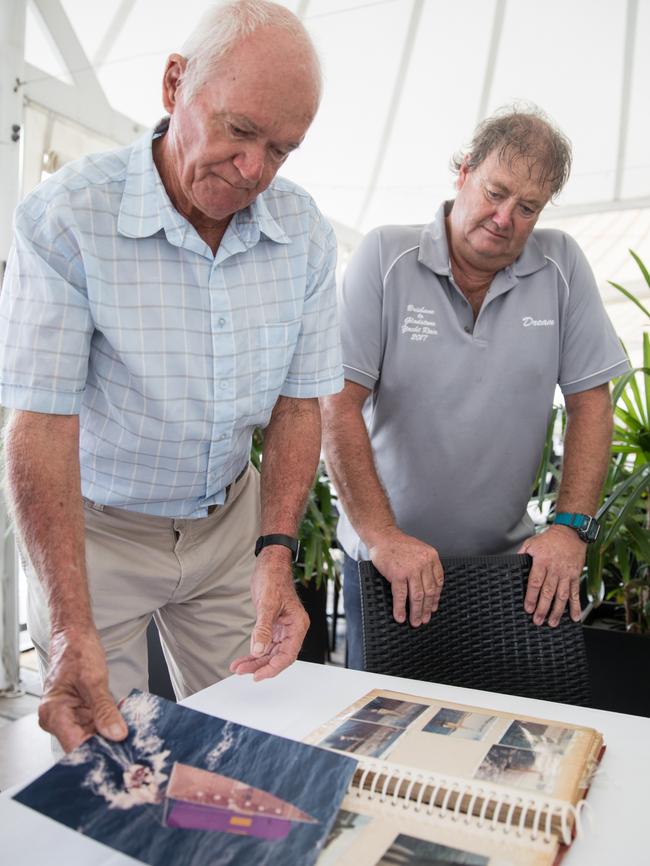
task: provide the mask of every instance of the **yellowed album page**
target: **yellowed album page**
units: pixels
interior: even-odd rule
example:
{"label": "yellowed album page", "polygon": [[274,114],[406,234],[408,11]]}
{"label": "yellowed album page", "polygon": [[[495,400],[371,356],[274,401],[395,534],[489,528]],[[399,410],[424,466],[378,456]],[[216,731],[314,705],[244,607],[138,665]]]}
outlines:
{"label": "yellowed album page", "polygon": [[316,866],[424,866],[429,863],[433,866],[531,866],[552,866],[557,859],[558,845],[557,840],[547,841],[540,837],[535,840],[518,838],[514,830],[505,835],[502,828],[492,831],[486,826],[478,829],[476,820],[467,820],[463,817],[453,821],[450,816],[442,817],[435,813],[418,815],[397,805],[381,804],[353,794],[345,798]]}
{"label": "yellowed album page", "polygon": [[440,775],[448,774],[469,781],[540,798],[553,798],[575,804],[583,797],[602,749],[602,736],[593,729],[477,707],[468,706],[384,690],[373,690],[307,737],[307,742],[353,755],[361,760],[366,756]]}

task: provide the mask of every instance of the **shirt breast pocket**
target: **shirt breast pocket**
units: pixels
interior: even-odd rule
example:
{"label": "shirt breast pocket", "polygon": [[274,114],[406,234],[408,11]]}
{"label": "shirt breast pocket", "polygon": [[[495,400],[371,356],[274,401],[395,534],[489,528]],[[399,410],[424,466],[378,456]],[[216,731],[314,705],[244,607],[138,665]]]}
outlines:
{"label": "shirt breast pocket", "polygon": [[253,379],[253,390],[266,408],[272,408],[286,378],[297,343],[302,320],[298,319],[290,322],[266,322],[252,327],[250,331],[251,361],[250,373]]}

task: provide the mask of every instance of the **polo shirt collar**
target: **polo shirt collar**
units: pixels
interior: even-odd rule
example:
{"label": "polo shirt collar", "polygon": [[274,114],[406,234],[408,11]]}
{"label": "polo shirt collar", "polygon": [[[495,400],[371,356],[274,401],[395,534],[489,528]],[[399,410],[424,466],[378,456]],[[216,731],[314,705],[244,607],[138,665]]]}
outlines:
{"label": "polo shirt collar", "polygon": [[539,270],[548,263],[533,230],[527,241],[521,254],[511,267],[516,276],[523,276],[531,274]]}
{"label": "polo shirt collar", "polygon": [[439,208],[432,222],[423,227],[420,237],[420,246],[417,260],[437,274],[447,276],[451,275],[448,246],[445,223],[445,218],[447,207],[452,202],[443,202]]}
{"label": "polo shirt collar", "polygon": [[[152,141],[159,133],[160,125],[156,130],[148,132],[135,142],[128,160],[125,183],[118,215],[117,232],[127,237],[137,238],[150,237],[162,229],[170,243],[192,249],[202,254],[209,249],[188,221],[172,205],[153,160]],[[274,242],[288,244],[291,240],[271,214],[262,193],[249,206],[234,214],[224,238],[228,251],[232,253],[249,249],[259,242],[261,234]]]}
{"label": "polo shirt collar", "polygon": [[[432,222],[425,226],[421,233],[418,260],[437,274],[447,276],[451,275],[448,246],[445,223],[445,217],[454,201],[444,201],[438,210]],[[505,280],[510,286],[512,276],[516,278],[534,273],[548,264],[533,231],[528,239],[522,252],[512,265],[495,274],[495,281],[499,284]]]}

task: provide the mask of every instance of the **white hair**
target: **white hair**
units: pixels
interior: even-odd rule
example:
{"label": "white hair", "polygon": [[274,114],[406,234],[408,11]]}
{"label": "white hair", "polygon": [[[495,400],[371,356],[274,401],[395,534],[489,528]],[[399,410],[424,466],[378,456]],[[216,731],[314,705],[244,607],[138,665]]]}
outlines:
{"label": "white hair", "polygon": [[321,67],[315,47],[307,31],[297,16],[285,7],[267,0],[223,0],[204,13],[197,26],[182,46],[181,54],[189,61],[181,78],[183,99],[188,103],[217,70],[221,60],[240,42],[260,28],[267,27],[280,28],[294,36],[298,46],[305,48],[311,59],[311,70],[319,98],[322,85]]}

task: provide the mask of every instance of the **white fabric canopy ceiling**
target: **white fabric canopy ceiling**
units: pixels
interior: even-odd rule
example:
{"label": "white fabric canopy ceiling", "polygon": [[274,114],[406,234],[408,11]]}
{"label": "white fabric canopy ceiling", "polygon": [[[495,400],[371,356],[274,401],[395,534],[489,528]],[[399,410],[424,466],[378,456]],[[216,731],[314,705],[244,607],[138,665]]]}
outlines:
{"label": "white fabric canopy ceiling", "polygon": [[[534,101],[548,111],[574,142],[575,162],[572,177],[560,201],[562,206],[643,198],[650,205],[650,55],[644,48],[643,34],[650,34],[650,0],[497,0],[296,0],[284,4],[302,15],[321,52],[327,82],[321,110],[302,149],[283,170],[314,193],[324,210],[338,222],[363,232],[382,222],[428,221],[439,199],[451,193],[453,181],[447,167],[451,153],[467,141],[479,117],[514,99]],[[112,106],[145,126],[161,116],[160,79],[165,57],[180,46],[209,3],[204,0],[108,0],[100,5],[81,0],[60,0]],[[47,61],[45,40],[38,37],[37,6],[30,4],[26,60],[42,67]]]}
{"label": "white fabric canopy ceiling", "polygon": [[[495,0],[295,0],[284,4],[302,16],[322,55],[326,86],[321,109],[303,146],[285,165],[282,172],[307,188],[336,227],[344,257],[362,234],[377,224],[429,222],[441,198],[453,196],[453,176],[449,170],[450,154],[468,142],[476,122],[501,105],[517,100],[535,102],[547,111],[574,143],[574,166],[571,178],[556,205],[549,206],[542,220],[572,231],[586,250],[602,287],[612,278],[644,293],[645,288],[627,252],[628,246],[650,261],[650,58],[642,37],[650,32],[650,0]],[[53,10],[68,17],[85,55],[112,107],[136,123],[116,130],[115,141],[124,141],[126,128],[134,135],[161,117],[160,80],[166,56],[179,48],[207,6],[209,0],[107,0],[99,5],[82,0],[28,0],[26,61],[68,83],[84,70],[68,68],[42,20]],[[634,347],[639,337],[625,333]]]}

